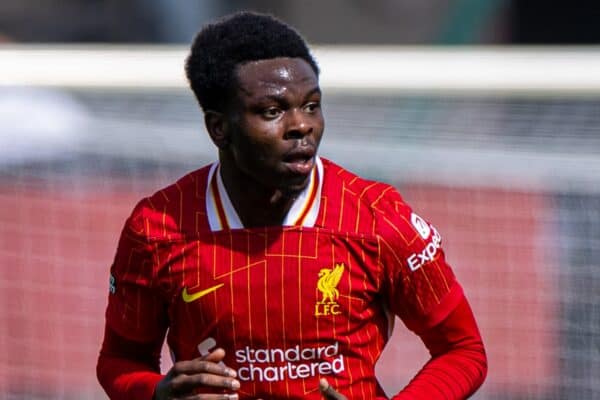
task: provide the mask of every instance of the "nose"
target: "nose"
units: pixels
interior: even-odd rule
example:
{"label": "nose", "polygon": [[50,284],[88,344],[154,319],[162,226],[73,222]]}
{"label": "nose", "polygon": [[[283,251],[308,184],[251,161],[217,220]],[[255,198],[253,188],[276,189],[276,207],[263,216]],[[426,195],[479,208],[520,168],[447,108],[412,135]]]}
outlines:
{"label": "nose", "polygon": [[287,121],[285,132],[285,139],[301,139],[306,136],[313,132],[314,128],[309,116],[301,110],[295,108],[288,111]]}

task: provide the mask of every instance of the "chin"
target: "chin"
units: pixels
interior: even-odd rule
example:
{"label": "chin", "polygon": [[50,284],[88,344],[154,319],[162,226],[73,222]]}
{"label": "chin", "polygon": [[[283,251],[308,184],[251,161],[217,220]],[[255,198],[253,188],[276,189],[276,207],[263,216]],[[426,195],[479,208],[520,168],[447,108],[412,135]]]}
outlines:
{"label": "chin", "polygon": [[280,185],[279,189],[285,197],[296,197],[305,190],[308,185],[309,181],[308,176],[300,181],[297,179],[289,179],[285,181]]}

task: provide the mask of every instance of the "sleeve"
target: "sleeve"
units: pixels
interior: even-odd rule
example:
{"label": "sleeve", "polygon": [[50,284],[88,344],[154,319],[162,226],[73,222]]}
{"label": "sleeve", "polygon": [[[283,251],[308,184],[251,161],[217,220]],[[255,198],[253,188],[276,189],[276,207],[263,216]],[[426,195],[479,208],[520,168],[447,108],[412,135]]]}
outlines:
{"label": "sleeve", "polygon": [[381,213],[378,217],[378,229],[383,267],[386,301],[390,309],[395,315],[399,316],[408,328],[417,333],[422,332],[434,326],[446,318],[459,302],[463,295],[462,289],[457,281],[451,268],[446,262],[442,245],[442,237],[437,229],[413,211],[411,207],[405,203],[396,191],[391,190],[379,206]]}
{"label": "sleeve", "polygon": [[432,357],[419,372],[401,392],[391,398],[393,400],[404,400],[465,399],[474,393],[482,384],[487,374],[487,359],[483,343],[472,312],[466,298],[463,296],[456,308],[440,323],[424,332],[420,336],[428,349]]}
{"label": "sleeve", "polygon": [[166,307],[155,284],[156,269],[153,245],[150,239],[148,219],[152,218],[152,209],[144,199],[136,207],[123,228],[114,260],[110,272],[109,291],[104,340],[97,364],[97,378],[111,399],[120,400],[135,398],[150,400],[153,396],[155,386],[162,377],[159,364],[160,352],[168,323]]}
{"label": "sleeve", "polygon": [[123,338],[107,326],[105,330],[104,339],[98,360],[96,370],[98,380],[111,400],[127,400],[132,399],[149,400],[153,398],[155,389],[158,383],[164,376],[160,374],[160,353],[162,345],[162,340],[147,343],[135,342]]}
{"label": "sleeve", "polygon": [[149,220],[152,216],[152,210],[147,201],[143,199],[136,207],[123,228],[115,258],[110,271],[110,279],[108,304],[106,312],[106,325],[119,335],[130,340],[141,342],[152,342],[163,337],[168,325],[167,307],[155,283],[156,270],[155,255],[149,232]]}

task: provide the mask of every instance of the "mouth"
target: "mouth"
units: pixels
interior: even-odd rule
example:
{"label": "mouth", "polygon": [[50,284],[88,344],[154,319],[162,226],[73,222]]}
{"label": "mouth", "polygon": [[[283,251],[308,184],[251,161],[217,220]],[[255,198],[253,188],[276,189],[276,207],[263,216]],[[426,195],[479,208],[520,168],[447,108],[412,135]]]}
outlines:
{"label": "mouth", "polygon": [[310,148],[303,149],[295,149],[289,152],[284,156],[283,161],[287,167],[293,174],[298,175],[306,175],[310,174],[314,165],[315,155],[315,151]]}

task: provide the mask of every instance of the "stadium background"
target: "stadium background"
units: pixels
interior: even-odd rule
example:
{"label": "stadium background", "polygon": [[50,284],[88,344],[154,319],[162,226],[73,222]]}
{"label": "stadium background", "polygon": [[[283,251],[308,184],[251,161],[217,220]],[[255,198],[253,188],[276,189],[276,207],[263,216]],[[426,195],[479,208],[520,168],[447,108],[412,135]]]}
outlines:
{"label": "stadium background", "polygon": [[[489,377],[475,399],[600,399],[600,298],[600,88],[598,7],[585,2],[573,6],[536,1],[475,0],[282,2],[268,1],[72,1],[48,2],[41,9],[34,1],[4,2],[0,5],[0,35],[5,42],[0,48],[0,399],[105,399],[96,381],[94,367],[101,338],[109,268],[122,224],[137,200],[190,170],[212,160],[215,154],[205,135],[201,115],[177,68],[185,55],[185,45],[203,21],[241,7],[272,12],[296,26],[315,45],[323,70],[326,128],[322,154],[366,176],[394,183],[418,212],[432,221],[443,235],[447,253],[473,304],[489,354]],[[378,366],[379,375],[389,393],[400,389],[427,357],[424,347],[398,323],[395,335]],[[139,74],[126,74],[133,52]]]}

